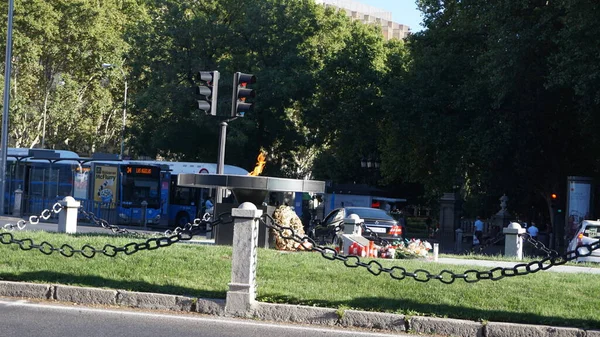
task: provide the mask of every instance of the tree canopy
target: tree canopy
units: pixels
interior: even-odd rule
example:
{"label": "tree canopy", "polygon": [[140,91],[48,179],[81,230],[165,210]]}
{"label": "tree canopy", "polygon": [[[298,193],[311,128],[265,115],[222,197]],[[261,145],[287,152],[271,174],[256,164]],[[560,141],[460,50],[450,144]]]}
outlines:
{"label": "tree canopy", "polygon": [[[422,183],[428,200],[436,200],[443,192],[460,191],[474,213],[497,210],[497,199],[504,193],[514,197],[514,208],[524,212],[534,205],[549,205],[549,193],[564,190],[567,175],[597,176],[600,163],[593,155],[599,151],[600,45],[595,42],[600,31],[595,19],[600,16],[600,5],[595,1],[502,0],[491,2],[471,0],[417,0],[425,29],[402,41],[384,41],[378,27],[354,21],[334,9],[318,5],[311,0],[204,0],[16,0],[9,140],[10,146],[67,149],[86,154],[94,152],[118,152],[121,140],[121,112],[126,108],[127,118],[125,137],[127,155],[178,160],[214,162],[217,157],[220,123],[229,117],[233,74],[238,71],[257,75],[255,110],[227,124],[226,163],[251,169],[261,148],[269,153],[265,174],[286,177],[323,179],[341,183],[362,181],[361,157],[381,159],[380,186],[399,186],[404,183]],[[218,117],[206,116],[198,110],[194,94],[195,76],[199,70],[220,70]],[[5,28],[0,28],[0,41],[5,42]],[[0,7],[5,19],[6,3]]]}

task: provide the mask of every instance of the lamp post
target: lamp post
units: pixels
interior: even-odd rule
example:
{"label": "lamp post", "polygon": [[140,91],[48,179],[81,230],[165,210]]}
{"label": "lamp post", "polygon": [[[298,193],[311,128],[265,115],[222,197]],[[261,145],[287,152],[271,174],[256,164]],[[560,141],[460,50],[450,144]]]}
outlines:
{"label": "lamp post", "polygon": [[[124,138],[126,121],[127,109],[127,102],[128,84],[126,76],[122,66],[119,69],[122,75],[124,83],[124,89],[123,112],[122,116],[121,139],[120,154],[119,158],[123,160],[124,148]],[[112,63],[102,63],[102,67],[106,69],[115,67]]]}
{"label": "lamp post", "polygon": [[13,18],[14,2],[13,0],[9,0],[8,15],[7,38],[5,60],[5,79],[4,88],[2,126],[1,149],[0,182],[0,214],[4,214],[5,198],[6,164],[7,160],[8,128],[10,94],[10,81],[12,62],[12,36]]}
{"label": "lamp post", "polygon": [[[377,179],[377,177],[380,166],[380,162],[379,159],[376,159],[371,156],[367,157],[362,157],[361,160],[361,168],[369,172],[369,175],[372,171],[374,176],[375,174],[375,182]],[[365,179],[365,180],[368,184],[370,179]]]}

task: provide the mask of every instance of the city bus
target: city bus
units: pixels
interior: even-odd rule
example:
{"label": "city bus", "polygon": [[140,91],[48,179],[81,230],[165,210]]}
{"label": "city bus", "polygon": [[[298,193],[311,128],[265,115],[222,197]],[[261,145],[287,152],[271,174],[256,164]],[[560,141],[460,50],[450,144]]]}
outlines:
{"label": "city bus", "polygon": [[[183,187],[177,186],[177,175],[184,173],[216,173],[217,163],[173,162],[149,160],[119,160],[116,155],[97,154],[89,158],[81,157],[72,151],[56,150],[21,149],[9,148],[7,152],[7,177],[5,195],[5,213],[12,213],[15,208],[15,190],[22,190],[22,196],[19,210],[23,215],[39,214],[45,209],[50,209],[54,203],[70,195],[82,203],[82,209],[112,224],[151,225],[158,227],[169,227],[182,226],[202,216],[204,202],[212,193],[211,189]],[[236,166],[224,165],[224,174],[248,175],[248,171]],[[145,200],[146,212],[141,211]]]}
{"label": "city bus", "polygon": [[[51,209],[56,202],[67,196],[72,196],[81,203],[83,210],[107,221],[112,224],[142,224],[159,224],[161,219],[161,167],[156,165],[146,165],[142,163],[133,164],[127,161],[119,161],[115,155],[104,155],[87,158],[81,157],[72,151],[56,150],[21,149],[9,148],[7,152],[7,163],[5,191],[5,213],[12,213],[16,211],[24,215],[39,214],[46,209]],[[15,206],[15,198],[17,189],[21,194],[20,203]],[[142,210],[144,200],[146,212]]]}
{"label": "city bus", "polygon": [[[202,217],[204,212],[203,206],[207,198],[213,195],[213,190],[206,188],[181,187],[177,185],[177,178],[179,174],[191,173],[194,174],[216,174],[217,170],[217,163],[176,162],[156,161],[130,161],[133,163],[143,163],[147,165],[162,165],[163,169],[163,176],[162,180],[163,192],[163,206],[162,213],[166,218],[169,226],[182,226],[193,221],[194,219]],[[231,175],[249,175],[248,171],[240,167],[229,165],[224,165],[224,174]]]}

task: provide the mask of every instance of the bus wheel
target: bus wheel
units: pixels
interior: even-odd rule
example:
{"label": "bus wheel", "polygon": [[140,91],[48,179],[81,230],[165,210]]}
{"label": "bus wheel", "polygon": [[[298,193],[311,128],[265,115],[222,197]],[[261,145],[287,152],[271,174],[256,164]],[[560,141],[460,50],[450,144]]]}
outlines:
{"label": "bus wheel", "polygon": [[190,221],[189,216],[185,213],[181,213],[177,215],[175,225],[179,227],[182,227],[186,225],[191,222]]}

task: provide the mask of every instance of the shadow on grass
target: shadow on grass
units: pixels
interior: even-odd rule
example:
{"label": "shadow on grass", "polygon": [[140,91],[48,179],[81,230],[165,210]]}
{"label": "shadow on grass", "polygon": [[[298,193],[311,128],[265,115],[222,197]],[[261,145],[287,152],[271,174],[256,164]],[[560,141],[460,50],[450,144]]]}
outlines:
{"label": "shadow on grass", "polygon": [[124,290],[140,292],[146,292],[196,297],[218,299],[226,299],[226,291],[212,291],[185,287],[174,285],[161,285],[138,281],[122,281],[87,275],[76,275],[46,271],[36,271],[16,274],[6,273],[0,273],[0,280],[8,281],[66,285],[87,287]]}
{"label": "shadow on grass", "polygon": [[513,312],[498,310],[489,310],[463,307],[459,305],[433,304],[426,304],[404,299],[400,299],[396,300],[382,297],[361,297],[346,301],[307,301],[292,297],[272,296],[268,294],[264,294],[257,299],[264,302],[282,303],[334,308],[345,307],[360,310],[380,312],[403,313],[407,315],[418,315],[462,319],[475,321],[486,320],[484,321],[519,323],[527,324],[561,326],[564,327],[575,327],[585,329],[600,329],[600,317],[594,320],[590,319],[584,319],[568,318],[553,316],[542,316],[534,314]]}

